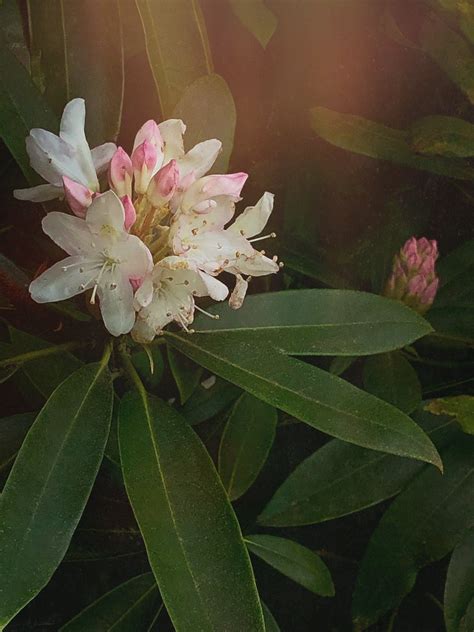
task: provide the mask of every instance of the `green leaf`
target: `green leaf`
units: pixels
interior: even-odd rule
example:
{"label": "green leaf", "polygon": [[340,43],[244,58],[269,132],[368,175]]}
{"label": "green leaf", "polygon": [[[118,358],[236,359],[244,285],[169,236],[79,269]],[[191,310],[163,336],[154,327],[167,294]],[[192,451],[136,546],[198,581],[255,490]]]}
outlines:
{"label": "green leaf", "polygon": [[[209,370],[232,382],[271,405],[278,408],[320,430],[343,440],[373,449],[423,460],[441,466],[439,456],[430,440],[412,420],[399,410],[331,374],[316,367],[287,356],[279,349],[265,343],[265,337],[261,334],[262,342],[242,330],[242,340],[227,333],[179,335],[168,332],[166,336],[171,344]],[[293,301],[293,314],[298,314],[302,311]],[[285,340],[282,334],[281,341],[284,346]]]}
{"label": "green leaf", "polygon": [[2,34],[0,32],[0,74],[2,78],[0,85],[0,136],[16,161],[30,184],[38,184],[39,179],[30,166],[30,161],[26,151],[25,140],[31,128],[38,127],[54,130],[58,128],[58,121],[43,99],[31,80],[27,70],[15,57],[8,48]]}
{"label": "green leaf", "polygon": [[434,14],[430,14],[426,19],[421,29],[420,40],[421,47],[460,89],[466,95],[470,102],[474,104],[474,55],[472,49],[463,37],[447,26],[445,22]]}
{"label": "green leaf", "polygon": [[444,257],[442,257],[437,265],[437,270],[440,280],[440,286],[436,296],[434,309],[460,301],[472,301],[474,286],[474,240],[469,240]]}
{"label": "green leaf", "polygon": [[[66,103],[74,97],[85,98],[87,108],[86,134],[91,147],[116,139],[120,128],[124,85],[122,29],[118,0],[99,2],[95,0],[83,0],[79,3],[74,0],[42,0],[42,2],[28,2],[28,21],[30,30],[33,80],[43,93],[46,100],[54,109],[57,115],[61,114]],[[33,127],[44,127],[37,120]]]}
{"label": "green leaf", "polygon": [[410,130],[411,138],[411,146],[415,152],[430,155],[436,155],[461,158],[474,156],[474,125],[468,122],[458,118],[447,116],[429,116],[418,120],[412,126]]}
{"label": "green leaf", "polygon": [[266,460],[274,440],[276,427],[278,419],[277,411],[271,406],[245,392],[236,403],[229,417],[222,436],[219,449],[218,468],[221,479],[230,499],[235,500],[244,494],[254,482],[262,468]]}
{"label": "green leaf", "polygon": [[14,460],[17,453],[20,448],[25,437],[35,418],[35,413],[21,413],[16,415],[5,417],[0,419],[0,472],[10,466]]}
{"label": "green leaf", "polygon": [[463,431],[469,434],[474,434],[474,396],[466,395],[457,396],[432,400],[425,408],[433,414],[440,415],[446,415],[455,416]]}
{"label": "green leaf", "polygon": [[6,625],[47,583],[64,556],[88,498],[102,459],[109,429],[112,409],[112,389],[111,378],[105,363],[86,365],[74,373],[54,392],[37,417],[21,448],[0,499],[0,519],[2,526],[0,534],[0,557],[8,573],[0,574],[0,625]]}
{"label": "green leaf", "polygon": [[334,587],[329,570],[320,557],[305,547],[296,542],[284,538],[267,535],[252,535],[244,537],[250,551],[265,561],[277,570],[317,595],[326,596],[331,596],[335,594]]}
{"label": "green leaf", "polygon": [[131,579],[121,584],[101,597],[86,608],[61,628],[59,632],[129,632],[133,630],[146,630],[154,618],[160,599],[155,580],[152,573],[147,573]]}
{"label": "green leaf", "polygon": [[261,602],[263,611],[265,626],[265,632],[281,632],[280,628],[273,615],[269,609],[264,602]]}
{"label": "green leaf", "polygon": [[268,8],[263,0],[229,0],[232,10],[244,27],[248,29],[265,50],[277,27],[277,19],[273,12]]}
{"label": "green leaf", "polygon": [[[132,361],[134,366],[139,374],[147,389],[153,392],[158,388],[164,373],[164,362],[160,346],[148,346],[148,351],[151,356],[151,361],[148,352],[143,349],[137,351],[132,354]],[[153,366],[153,374],[151,370],[152,369],[151,362]]]}
{"label": "green leaf", "polygon": [[179,391],[181,404],[185,404],[198,386],[202,376],[203,368],[191,361],[185,356],[174,349],[168,346],[168,357],[170,368]]}
{"label": "green leaf", "polygon": [[431,468],[426,468],[395,500],[386,512],[372,536],[361,564],[353,599],[353,616],[357,630],[364,630],[390,610],[398,606],[403,597],[412,589],[418,572],[426,565],[442,558],[454,548],[465,530],[474,523],[474,440],[464,435],[443,454],[445,469],[444,475]]}
{"label": "green leaf", "polygon": [[454,551],[449,564],[446,581],[444,600],[444,613],[447,632],[468,632],[474,628],[474,529],[470,529]]}
{"label": "green leaf", "polygon": [[211,74],[199,78],[187,87],[173,111],[172,118],[179,118],[186,122],[187,128],[185,139],[185,149],[189,149],[199,142],[212,138],[218,138],[222,143],[222,150],[210,172],[223,173],[227,170],[233,146],[236,121],[236,110],[232,94],[225,80],[217,74]]}
{"label": "green leaf", "polygon": [[126,488],[147,549],[148,557],[162,596],[175,628],[183,630],[203,630],[241,629],[263,631],[263,618],[251,568],[237,520],[207,451],[185,420],[173,409],[157,398],[147,395],[141,387],[138,391],[129,393],[122,400],[119,418],[119,437],[122,463]]}
{"label": "green leaf", "polygon": [[363,377],[365,389],[372,394],[390,403],[406,413],[410,413],[417,408],[421,402],[421,386],[416,372],[406,358],[401,353],[394,352],[378,355],[367,358],[364,365],[364,372]]}
{"label": "green leaf", "polygon": [[348,370],[354,363],[357,359],[357,356],[343,356],[339,357],[335,356],[337,357],[332,358],[329,368],[330,373],[339,376]]}
{"label": "green leaf", "polygon": [[173,110],[189,86],[204,75],[211,75],[213,68],[206,26],[197,0],[183,0],[179,2],[170,2],[166,0],[135,0],[141,18],[145,35],[147,52],[159,99],[163,118],[172,117]]}
{"label": "green leaf", "polygon": [[[347,290],[309,289],[277,292],[249,296],[240,310],[230,310],[226,303],[210,308],[211,313],[220,315],[220,319],[198,318],[195,322],[195,328],[201,334],[209,332],[225,333],[228,341],[253,343],[261,347],[269,343],[290,355],[334,355],[338,356],[369,355],[400,348],[429,333],[431,329],[428,323],[416,313],[399,302],[373,294]],[[196,339],[203,340],[204,336],[200,335]]]}
{"label": "green leaf", "polygon": [[474,5],[468,0],[465,2],[458,0],[438,0],[438,4],[444,9],[453,12],[457,15],[459,26],[466,37],[474,45]]}
{"label": "green leaf", "polygon": [[[271,527],[296,526],[314,524],[348,515],[374,505],[393,496],[403,489],[421,468],[423,464],[361,448],[338,440],[332,440],[299,464],[296,468],[277,490],[258,518],[259,524]],[[425,413],[417,416],[421,426],[438,447],[445,444],[453,435],[455,423],[447,417],[439,419]]]}
{"label": "green leaf", "polygon": [[196,425],[213,417],[224,411],[238,398],[242,391],[232,384],[224,380],[217,378],[214,385],[207,387],[200,385],[182,408],[181,412],[185,417],[189,424]]}
{"label": "green leaf", "polygon": [[446,176],[464,180],[472,180],[474,176],[474,169],[461,160],[434,156],[420,156],[413,151],[409,143],[409,133],[401,130],[391,128],[355,115],[341,113],[322,107],[316,107],[311,110],[311,125],[314,131],[326,141],[340,148],[377,159],[387,160],[410,167]]}

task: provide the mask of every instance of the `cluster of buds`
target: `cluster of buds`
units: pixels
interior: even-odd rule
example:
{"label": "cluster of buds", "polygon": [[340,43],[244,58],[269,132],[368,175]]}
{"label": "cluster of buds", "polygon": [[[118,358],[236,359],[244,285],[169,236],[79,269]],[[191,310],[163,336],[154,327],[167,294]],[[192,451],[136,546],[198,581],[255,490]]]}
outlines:
{"label": "cluster of buds", "polygon": [[413,237],[408,239],[400,251],[394,258],[392,271],[385,288],[385,296],[400,300],[423,315],[432,305],[436,295],[440,279],[436,275],[435,266],[438,255],[437,241],[424,238],[417,239]]}
{"label": "cluster of buds", "polygon": [[[260,236],[273,210],[273,194],[266,191],[254,206],[249,206],[235,219],[235,208],[248,175],[244,173],[206,175],[216,160],[222,145],[218,139],[204,140],[185,153],[183,138],[186,128],[182,120],[148,121],[137,132],[131,154],[109,142],[91,150],[84,135],[85,105],[83,99],[74,99],[64,108],[59,137],[44,130],[32,130],[26,141],[32,167],[47,180],[47,184],[15,192],[16,198],[35,201],[65,198],[73,214],[51,212],[43,221],[43,229],[69,256],[47,270],[30,284],[30,294],[39,303],[69,299],[83,292],[90,292],[90,303],[98,299],[105,326],[114,336],[129,333],[139,342],[149,342],[173,321],[188,332],[196,310],[215,318],[196,304],[195,298],[208,297],[217,301],[226,300],[229,288],[217,278],[223,271],[235,277],[235,287],[229,299],[230,308],[237,309],[242,305],[251,277],[277,273],[281,266],[276,256],[270,258],[252,244],[275,236],[274,232]],[[107,172],[110,190],[100,193],[99,176]]]}

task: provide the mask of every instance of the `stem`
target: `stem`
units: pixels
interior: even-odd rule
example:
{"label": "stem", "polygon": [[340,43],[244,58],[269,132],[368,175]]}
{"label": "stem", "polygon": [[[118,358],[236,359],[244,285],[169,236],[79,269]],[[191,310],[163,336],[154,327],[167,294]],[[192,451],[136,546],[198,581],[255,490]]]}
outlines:
{"label": "stem", "polygon": [[63,344],[36,350],[17,355],[12,357],[0,360],[0,368],[17,364],[20,364],[59,353],[70,351],[85,346],[83,342],[69,342]]}
{"label": "stem", "polygon": [[474,346],[474,338],[459,336],[447,334],[439,332],[433,332],[426,337],[429,338],[437,338],[443,340],[454,342],[457,342],[461,344],[465,344],[469,346]]}
{"label": "stem", "polygon": [[125,370],[129,377],[131,381],[137,389],[142,397],[145,398],[147,397],[146,390],[133,364],[126,348],[125,344],[121,343],[119,346],[119,353],[121,357],[123,364]]}

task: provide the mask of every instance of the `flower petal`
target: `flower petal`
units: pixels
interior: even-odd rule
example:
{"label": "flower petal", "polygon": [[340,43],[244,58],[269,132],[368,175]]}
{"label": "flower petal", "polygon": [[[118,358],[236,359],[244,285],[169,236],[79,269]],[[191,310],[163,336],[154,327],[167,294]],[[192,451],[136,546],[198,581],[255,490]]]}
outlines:
{"label": "flower petal", "polygon": [[30,284],[29,289],[33,300],[39,303],[45,303],[65,300],[79,294],[92,287],[95,279],[100,269],[100,263],[95,262],[84,256],[71,256],[57,263],[47,270]]}
{"label": "flower petal", "polygon": [[142,344],[146,344],[150,342],[155,338],[156,334],[154,329],[148,325],[147,321],[140,317],[137,317],[136,321],[131,333],[132,337],[134,341]]}
{"label": "flower petal", "polygon": [[209,275],[203,272],[199,272],[199,274],[206,287],[208,295],[212,298],[217,301],[221,301],[225,299],[228,295],[229,291],[226,285],[220,281],[216,278]]}
{"label": "flower petal", "polygon": [[151,253],[145,245],[137,236],[124,233],[125,237],[111,246],[110,251],[112,256],[121,261],[120,266],[128,278],[144,278],[152,269],[153,265]]}
{"label": "flower petal", "polygon": [[104,322],[106,328],[112,335],[117,336],[130,332],[135,322],[135,311],[133,305],[133,290],[128,278],[119,266],[114,269],[109,269],[102,279],[97,291],[100,302],[100,309]]}
{"label": "flower petal", "polygon": [[183,197],[182,202],[182,210],[185,212],[192,209],[204,201],[209,200],[217,196],[225,195],[230,197],[234,202],[239,200],[240,193],[249,175],[240,171],[240,173],[221,175],[212,175],[206,176],[197,180],[188,188]]}
{"label": "flower petal", "polygon": [[232,262],[230,266],[225,268],[228,271],[234,273],[239,273],[244,275],[261,276],[278,272],[280,268],[277,262],[263,255],[259,251],[254,251],[255,254],[251,257],[244,256]]}
{"label": "flower petal", "polygon": [[84,129],[85,123],[85,99],[77,98],[72,100],[65,106],[61,120],[59,137],[76,150],[76,160],[82,171],[85,180],[81,183],[94,190],[98,190],[98,183],[95,169],[90,149],[86,138]]}
{"label": "flower petal", "polygon": [[85,218],[86,212],[92,201],[92,191],[83,185],[72,180],[66,176],[63,176],[63,182],[64,192],[66,200],[74,214],[81,218]]}
{"label": "flower petal", "polygon": [[59,212],[50,212],[43,218],[42,223],[43,230],[61,248],[71,255],[88,255],[94,250],[92,243],[93,238],[89,230],[85,221],[75,216]]}
{"label": "flower petal", "polygon": [[169,119],[159,124],[158,126],[163,142],[163,149],[164,151],[163,166],[172,159],[180,159],[184,154],[183,135],[186,129],[185,124],[179,119]]}
{"label": "flower petal", "polygon": [[74,153],[71,147],[66,143],[53,134],[44,130],[36,129],[32,129],[26,140],[26,149],[30,159],[30,164],[35,171],[48,182],[56,186],[62,186],[61,175],[67,175],[77,181],[82,181],[83,177],[74,160]]}
{"label": "flower petal", "polygon": [[16,199],[37,202],[42,202],[64,197],[64,192],[62,188],[49,184],[45,184],[23,189],[17,189],[13,191],[13,194]]}
{"label": "flower petal", "polygon": [[98,235],[117,235],[124,232],[125,211],[123,205],[117,195],[112,191],[108,191],[100,195],[97,195],[92,202],[88,210],[86,218],[86,222],[91,232]]}
{"label": "flower petal", "polygon": [[113,155],[117,149],[116,143],[107,142],[91,150],[91,154],[94,167],[98,176],[105,172],[108,168]]}
{"label": "flower petal", "polygon": [[229,228],[230,231],[238,233],[247,238],[250,238],[261,233],[267,222],[273,209],[274,197],[273,193],[265,192],[255,206],[247,207],[237,218]]}
{"label": "flower petal", "polygon": [[181,158],[178,163],[181,178],[183,178],[191,172],[194,171],[196,179],[201,177],[208,172],[214,163],[222,148],[222,143],[216,139],[211,139],[202,142],[196,145]]}

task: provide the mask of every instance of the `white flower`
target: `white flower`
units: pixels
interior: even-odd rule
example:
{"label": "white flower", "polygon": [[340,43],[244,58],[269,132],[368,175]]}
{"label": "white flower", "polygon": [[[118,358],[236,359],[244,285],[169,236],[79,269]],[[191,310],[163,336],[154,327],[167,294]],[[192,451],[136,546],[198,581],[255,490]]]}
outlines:
{"label": "white flower", "polygon": [[151,254],[138,237],[129,234],[124,228],[125,214],[123,205],[114,192],[109,191],[101,195],[96,196],[89,208],[85,220],[59,212],[51,212],[42,220],[43,230],[70,256],[54,265],[31,283],[30,290],[33,299],[40,303],[59,301],[70,298],[92,288],[91,304],[95,302],[96,293],[100,300],[100,309],[106,327],[110,333],[116,336],[129,332],[134,325],[135,317],[131,280],[142,280],[152,268]]}
{"label": "white flower", "polygon": [[135,306],[138,312],[137,320],[132,335],[136,341],[144,343],[149,342],[169,324],[175,320],[185,331],[193,321],[195,308],[202,311],[195,303],[195,297],[209,296],[218,301],[224,300],[228,294],[228,289],[223,283],[199,270],[190,262],[180,257],[174,256],[169,256],[160,261],[146,278],[135,294]]}
{"label": "white flower", "polygon": [[222,271],[226,271],[237,276],[238,287],[234,295],[233,305],[242,304],[246,288],[241,275],[260,276],[277,272],[280,268],[275,257],[270,259],[252,246],[252,242],[275,236],[272,234],[255,238],[264,228],[273,208],[273,194],[266,192],[255,206],[247,207],[244,211],[228,229],[223,228],[233,216],[233,206],[229,206],[227,198],[224,207],[220,204],[208,207],[205,212],[185,211],[178,216],[170,230],[174,253],[189,261],[208,274],[217,275]]}
{"label": "white flower", "polygon": [[83,99],[75,98],[66,105],[61,119],[59,136],[43,129],[32,129],[26,140],[26,146],[32,168],[49,183],[26,189],[15,190],[14,195],[17,199],[41,202],[63,197],[63,176],[94,192],[99,192],[99,183],[97,177],[106,170],[116,148],[115,143],[106,143],[90,150],[84,133],[85,115],[85,103]]}

